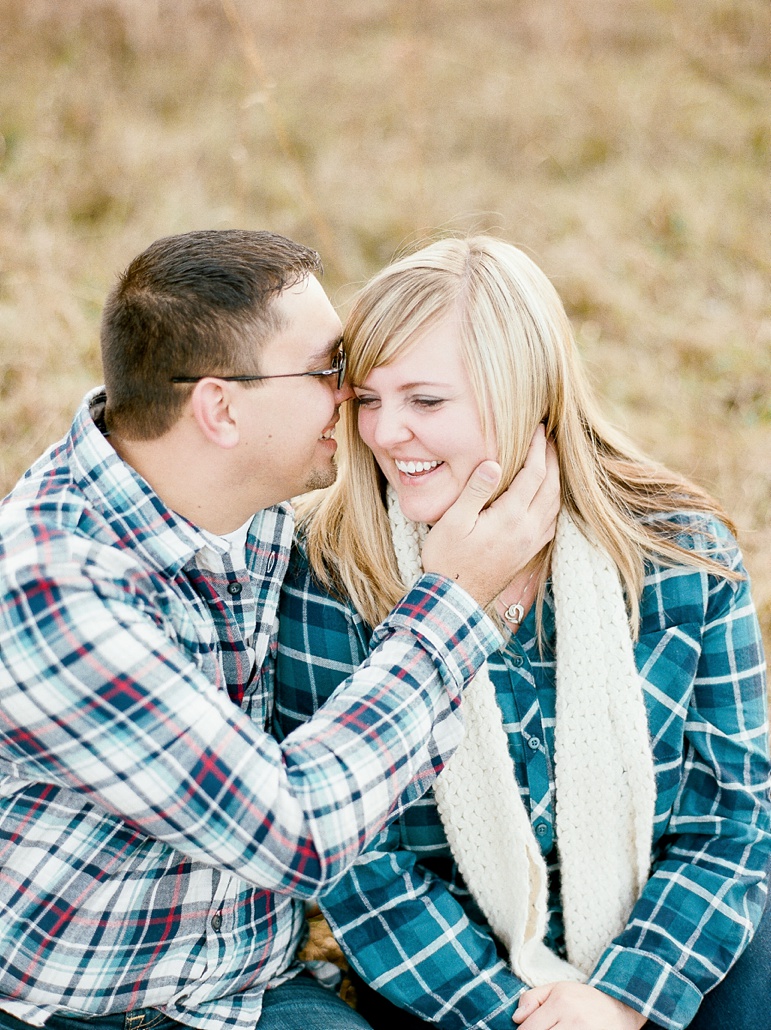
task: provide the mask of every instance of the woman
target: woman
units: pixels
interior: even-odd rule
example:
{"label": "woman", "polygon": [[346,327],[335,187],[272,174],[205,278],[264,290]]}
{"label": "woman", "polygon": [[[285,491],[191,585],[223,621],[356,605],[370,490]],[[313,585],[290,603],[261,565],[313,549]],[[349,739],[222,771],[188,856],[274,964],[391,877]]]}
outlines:
{"label": "woman", "polygon": [[[354,970],[386,1001],[363,991],[372,1025],[395,1025],[397,1018],[377,1014],[389,1002],[441,1027],[564,1027],[636,1030],[645,1024],[679,1029],[692,1023],[705,994],[723,979],[762,917],[771,837],[765,679],[761,640],[741,557],[723,511],[702,490],[643,456],[600,417],[584,378],[568,320],[549,279],[516,247],[484,237],[437,242],[383,270],[361,291],[344,333],[354,400],[345,414],[339,481],[309,506],[281,614],[277,730],[284,734],[309,715],[365,656],[368,635],[420,571],[420,545],[427,528],[443,514],[481,458],[497,458],[510,482],[540,422],[556,449],[563,488],[556,538],[500,596],[493,613],[508,639],[464,698],[467,736],[431,794],[408,810],[321,902]],[[733,1025],[768,1026],[735,1018]]]}

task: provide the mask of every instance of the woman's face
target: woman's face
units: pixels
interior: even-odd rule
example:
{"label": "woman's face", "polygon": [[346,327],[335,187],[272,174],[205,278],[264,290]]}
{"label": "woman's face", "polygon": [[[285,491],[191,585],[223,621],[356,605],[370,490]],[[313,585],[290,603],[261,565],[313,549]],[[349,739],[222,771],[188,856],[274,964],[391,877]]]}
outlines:
{"label": "woman's face", "polygon": [[485,437],[469,379],[462,357],[457,321],[449,318],[424,333],[418,341],[392,363],[374,369],[363,383],[354,385],[358,406],[358,426],[361,437],[373,453],[387,480],[396,490],[402,511],[409,520],[434,524],[456,500],[472,472],[483,459],[496,457],[495,439]]}

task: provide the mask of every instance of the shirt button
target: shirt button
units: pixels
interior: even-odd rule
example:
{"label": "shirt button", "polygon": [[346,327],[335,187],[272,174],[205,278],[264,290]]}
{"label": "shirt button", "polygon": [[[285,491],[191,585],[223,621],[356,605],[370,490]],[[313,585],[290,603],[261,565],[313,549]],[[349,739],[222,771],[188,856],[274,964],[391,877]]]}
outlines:
{"label": "shirt button", "polygon": [[540,746],[541,742],[539,737],[535,736],[531,736],[528,741],[528,745],[531,750],[537,750]]}
{"label": "shirt button", "polygon": [[275,567],[277,559],[277,556],[275,552],[271,552],[267,564],[266,570],[269,575]]}
{"label": "shirt button", "polygon": [[242,585],[237,582],[229,582],[227,589],[228,593],[234,596],[239,595],[242,591]]}
{"label": "shirt button", "polygon": [[548,826],[546,822],[538,822],[535,826],[535,831],[538,836],[541,837],[545,836],[548,832]]}
{"label": "shirt button", "polygon": [[212,917],[210,922],[213,929],[216,933],[220,930],[222,923],[222,917],[220,913],[215,913]]}
{"label": "shirt button", "polygon": [[512,663],[513,667],[518,668],[522,666],[524,662],[524,658],[520,655],[514,655],[512,658]]}

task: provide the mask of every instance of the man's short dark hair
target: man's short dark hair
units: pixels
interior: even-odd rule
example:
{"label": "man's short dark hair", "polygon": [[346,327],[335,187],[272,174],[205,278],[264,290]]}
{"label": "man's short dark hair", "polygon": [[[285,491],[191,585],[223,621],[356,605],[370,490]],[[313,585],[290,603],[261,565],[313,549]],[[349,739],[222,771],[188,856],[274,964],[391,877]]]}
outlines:
{"label": "man's short dark hair", "polygon": [[192,388],[169,382],[173,376],[257,374],[260,345],[281,329],[279,314],[272,302],[280,291],[321,270],[319,255],[313,250],[271,232],[239,230],[203,230],[159,239],[132,261],[107,299],[102,319],[101,346],[107,398],[106,421],[109,428],[131,439],[154,439],[166,432],[177,420]]}

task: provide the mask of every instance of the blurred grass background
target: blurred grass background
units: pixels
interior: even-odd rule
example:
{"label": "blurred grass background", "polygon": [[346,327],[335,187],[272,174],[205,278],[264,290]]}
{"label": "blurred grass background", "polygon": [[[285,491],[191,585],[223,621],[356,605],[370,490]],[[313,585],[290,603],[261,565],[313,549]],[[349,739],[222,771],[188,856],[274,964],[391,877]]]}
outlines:
{"label": "blurred grass background", "polygon": [[104,294],[131,258],[157,237],[203,227],[271,228],[319,248],[326,262],[325,284],[343,315],[356,286],[400,251],[436,231],[488,230],[524,247],[553,279],[564,299],[606,409],[651,453],[712,490],[737,520],[769,648],[771,635],[771,10],[768,0],[117,0],[0,0],[0,490],[4,493],[45,446],[64,432],[84,391],[100,380],[98,325]]}

